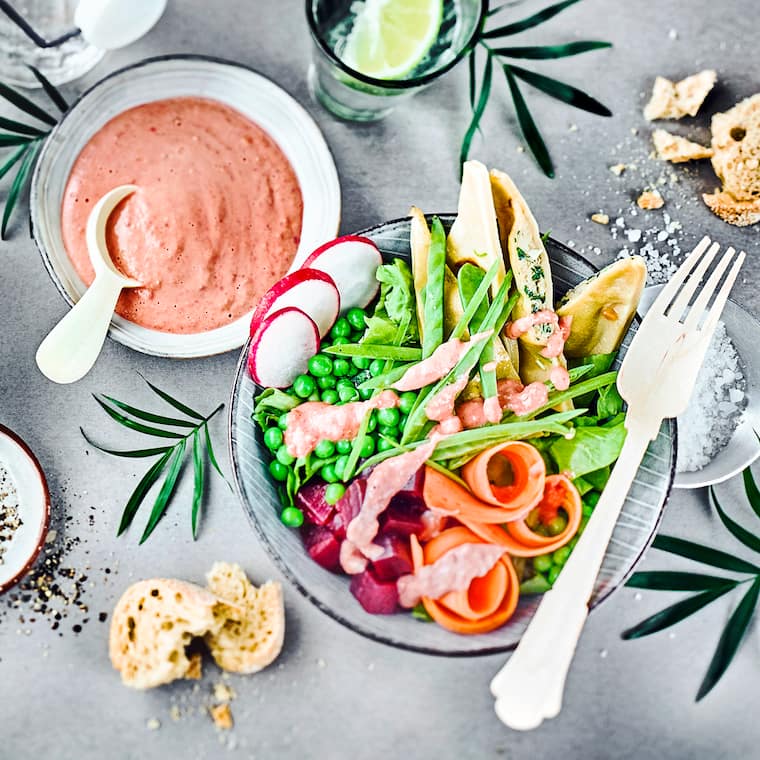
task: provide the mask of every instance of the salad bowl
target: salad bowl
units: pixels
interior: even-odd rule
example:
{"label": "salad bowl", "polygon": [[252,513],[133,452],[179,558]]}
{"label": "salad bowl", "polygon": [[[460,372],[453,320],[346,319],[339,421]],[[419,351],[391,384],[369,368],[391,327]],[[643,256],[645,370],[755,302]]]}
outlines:
{"label": "salad bowl", "polygon": [[[459,636],[436,625],[426,624],[409,615],[369,615],[349,592],[349,578],[329,572],[317,565],[304,550],[299,533],[283,525],[279,517],[279,500],[267,466],[267,456],[262,435],[251,419],[254,395],[260,390],[246,370],[247,345],[238,364],[229,407],[229,444],[236,488],[243,507],[264,547],[291,583],[318,608],[355,632],[382,643],[427,654],[454,656],[474,656],[509,651],[517,645],[540,600],[539,596],[521,595],[518,609],[506,625],[489,633],[467,636]],[[666,421],[649,448],[633,483],[605,557],[592,597],[592,607],[599,604],[624,583],[654,536],[673,481],[675,466],[676,427],[672,421]],[[595,272],[594,267],[561,243],[550,238],[545,242],[551,264],[556,299]],[[410,220],[404,217],[356,233],[372,239],[387,262],[395,257],[410,258]],[[618,364],[636,329],[634,321],[622,345]],[[454,220],[453,214],[438,215],[447,232]]]}

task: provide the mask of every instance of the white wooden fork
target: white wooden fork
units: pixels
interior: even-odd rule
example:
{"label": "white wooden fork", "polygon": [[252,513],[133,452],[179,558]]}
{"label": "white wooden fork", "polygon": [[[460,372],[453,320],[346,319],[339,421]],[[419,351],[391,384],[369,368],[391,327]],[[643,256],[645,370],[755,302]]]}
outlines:
{"label": "white wooden fork", "polygon": [[[642,322],[626,354],[617,379],[618,390],[628,405],[626,420],[627,437],[619,458],[588,524],[552,589],[545,594],[515,652],[491,682],[497,716],[509,727],[519,730],[530,730],[540,725],[545,718],[555,717],[561,709],[564,685],[576,646],[588,613],[588,600],[624,501],[648,445],[657,435],[663,419],[676,417],[686,409],[708,345],[745,257],[744,251],[735,256],[733,247],[727,250],[701,290],[697,291],[720,247],[705,237],[694,249],[661,292]],[[733,263],[721,287],[721,282],[733,259]]]}

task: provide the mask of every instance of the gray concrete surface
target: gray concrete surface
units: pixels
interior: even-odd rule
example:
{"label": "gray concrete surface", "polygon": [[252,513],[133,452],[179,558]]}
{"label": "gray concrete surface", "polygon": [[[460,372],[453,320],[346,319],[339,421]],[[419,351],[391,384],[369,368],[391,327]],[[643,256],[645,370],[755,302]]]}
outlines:
{"label": "gray concrete surface", "polygon": [[[758,757],[757,689],[760,660],[758,629],[753,628],[726,677],[700,705],[693,699],[731,606],[725,599],[674,630],[637,642],[623,642],[618,634],[678,595],[622,589],[591,616],[567,684],[565,708],[559,717],[527,735],[509,731],[495,719],[487,684],[503,658],[447,660],[399,652],[362,639],[321,614],[287,586],[288,635],[279,664],[255,677],[233,678],[235,729],[229,737],[217,734],[203,708],[219,675],[211,668],[197,688],[190,681],[141,694],[122,687],[107,658],[107,624],[98,622],[98,612],[109,612],[124,587],[138,578],[167,575],[199,580],[214,559],[240,561],[254,578],[278,577],[232,495],[214,482],[198,542],[189,539],[188,482],[152,539],[139,548],[135,530],[117,540],[115,532],[123,501],[142,471],[140,465],[98,454],[85,447],[78,426],[118,446],[128,439],[99,412],[90,394],[96,391],[147,403],[150,397],[137,371],[203,410],[227,398],[237,356],[232,354],[189,363],[148,358],[109,341],[93,373],[76,385],[60,388],[44,380],[34,365],[34,349],[66,308],[47,276],[20,214],[8,243],[0,244],[0,421],[19,432],[37,452],[51,483],[59,545],[77,537],[61,564],[87,574],[81,597],[89,612],[67,607],[57,630],[26,601],[13,610],[0,598],[0,758],[212,758],[224,756],[271,758],[566,758],[585,760],[649,757],[660,759]],[[594,210],[628,214],[637,192],[661,175],[662,166],[648,159],[650,136],[640,110],[656,73],[679,77],[708,66],[717,68],[721,79],[700,117],[675,126],[678,132],[706,137],[707,115],[760,89],[756,8],[752,0],[631,2],[585,0],[524,40],[549,42],[588,37],[613,40],[615,49],[535,67],[585,87],[614,109],[614,119],[592,117],[525,89],[557,165],[557,180],[544,179],[521,145],[500,74],[494,76],[494,97],[472,155],[513,174],[542,225],[598,263],[608,262],[621,247],[606,228],[587,221]],[[428,211],[452,211],[456,202],[458,141],[468,119],[465,72],[459,69],[379,125],[361,126],[338,123],[308,99],[305,74],[311,48],[301,2],[174,0],[158,26],[142,41],[105,59],[71,94],[117,67],[158,53],[189,52],[224,56],[254,66],[293,94],[314,115],[335,155],[343,187],[343,230],[348,231],[404,214],[412,201]],[[662,186],[669,212],[683,224],[682,248],[690,247],[703,233],[745,247],[750,257],[734,296],[759,315],[758,229],[733,229],[712,216],[697,197],[716,183],[708,166],[675,170],[680,181]],[[708,508],[705,492],[673,493],[661,530],[733,550],[737,549]],[[689,564],[651,550],[642,566],[653,570]],[[735,484],[722,487],[727,501],[744,510]],[[637,164],[617,179],[607,168],[618,161]],[[508,13],[516,19],[542,6],[533,0]],[[212,430],[222,450],[226,423],[217,418]],[[641,227],[661,226],[661,211],[648,215]],[[155,718],[162,726],[151,731],[146,722]]]}

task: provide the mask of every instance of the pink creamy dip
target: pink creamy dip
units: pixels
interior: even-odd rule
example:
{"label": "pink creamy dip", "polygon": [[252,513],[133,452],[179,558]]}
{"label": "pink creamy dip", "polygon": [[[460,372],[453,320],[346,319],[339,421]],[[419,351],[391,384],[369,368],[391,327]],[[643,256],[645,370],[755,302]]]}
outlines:
{"label": "pink creamy dip", "polygon": [[[507,409],[518,415],[524,415],[532,412],[548,402],[548,388],[544,383],[534,382],[524,386],[515,380],[503,379],[497,382],[498,397],[497,401],[501,410]],[[457,408],[457,414],[464,428],[470,429],[480,427],[492,420],[486,416],[485,404],[490,402],[490,398],[486,403],[481,399],[473,399],[461,403]],[[501,415],[498,416],[497,422],[501,420]]]}
{"label": "pink creamy dip", "polygon": [[474,579],[486,575],[506,552],[505,548],[497,545],[478,543],[466,543],[451,549],[432,564],[419,567],[414,574],[402,576],[397,581],[400,605],[409,608],[416,606],[422,597],[437,599],[453,591],[465,591]]}
{"label": "pink creamy dip", "polygon": [[378,409],[396,407],[400,400],[392,390],[386,390],[369,400],[349,403],[339,406],[323,402],[308,402],[301,404],[290,411],[286,419],[287,425],[284,435],[287,451],[295,458],[306,456],[313,451],[321,440],[337,441],[355,438],[367,412],[373,409]]}
{"label": "pink creamy dip", "polygon": [[559,318],[555,311],[544,309],[516,320],[507,324],[505,330],[507,337],[514,339],[521,337],[533,327],[544,324],[553,324],[553,330],[547,341],[545,348],[539,353],[546,358],[556,358],[561,354],[570,332],[572,317],[565,317]]}
{"label": "pink creamy dip", "polygon": [[122,273],[143,283],[143,287],[123,291],[115,309],[120,316],[145,327],[172,333],[196,333],[227,325],[247,313],[273,283],[285,275],[298,247],[304,205],[295,172],[276,142],[262,129],[233,108],[213,100],[189,97],[161,100],[134,107],[113,118],[90,139],[74,163],[65,189],[60,216],[65,247],[78,275],[89,285],[94,278],[85,243],[85,227],[91,209],[101,196],[118,185],[135,184],[140,189],[121,203],[110,217],[106,240],[113,262]]}

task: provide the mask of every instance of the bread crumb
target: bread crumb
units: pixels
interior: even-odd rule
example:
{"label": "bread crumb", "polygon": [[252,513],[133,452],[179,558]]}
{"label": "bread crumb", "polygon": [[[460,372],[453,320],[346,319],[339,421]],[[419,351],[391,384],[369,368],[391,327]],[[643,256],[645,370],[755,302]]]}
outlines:
{"label": "bread crumb", "polygon": [[189,665],[184,677],[191,680],[200,680],[202,677],[202,656],[199,652],[191,655],[189,659]]}
{"label": "bread crumb", "polygon": [[610,171],[617,176],[619,176],[626,170],[626,164],[620,163],[609,167]]}
{"label": "bread crumb", "polygon": [[605,225],[609,224],[609,215],[602,213],[595,213],[590,216],[592,221],[598,224]]}
{"label": "bread crumb", "polygon": [[702,197],[705,203],[715,214],[728,223],[740,227],[753,225],[760,222],[760,198],[750,201],[739,201],[727,192],[716,191],[711,194],[703,194]]}
{"label": "bread crumb", "polygon": [[641,209],[648,210],[660,209],[664,204],[664,200],[661,194],[656,190],[648,190],[641,193],[637,200],[637,204]]}
{"label": "bread crumb", "polygon": [[679,163],[713,157],[713,150],[680,136],[672,134],[662,129],[656,129],[652,136],[658,158],[675,163]]}
{"label": "bread crumb", "polygon": [[217,728],[224,730],[230,730],[233,726],[233,720],[229,704],[226,703],[225,703],[209,707],[209,712]]}
{"label": "bread crumb", "polygon": [[649,121],[660,119],[679,119],[687,115],[694,117],[717,80],[717,73],[713,70],[705,70],[676,82],[660,76],[656,77],[654,84],[651,98],[644,109],[644,117]]}
{"label": "bread crumb", "polygon": [[219,702],[229,702],[236,698],[236,694],[232,688],[223,682],[219,681],[214,684],[214,698]]}
{"label": "bread crumb", "polygon": [[176,722],[181,719],[181,713],[178,705],[172,705],[170,709],[170,716],[172,720]]}
{"label": "bread crumb", "polygon": [[157,730],[161,728],[161,723],[158,719],[154,717],[147,720],[146,725],[149,730]]}

